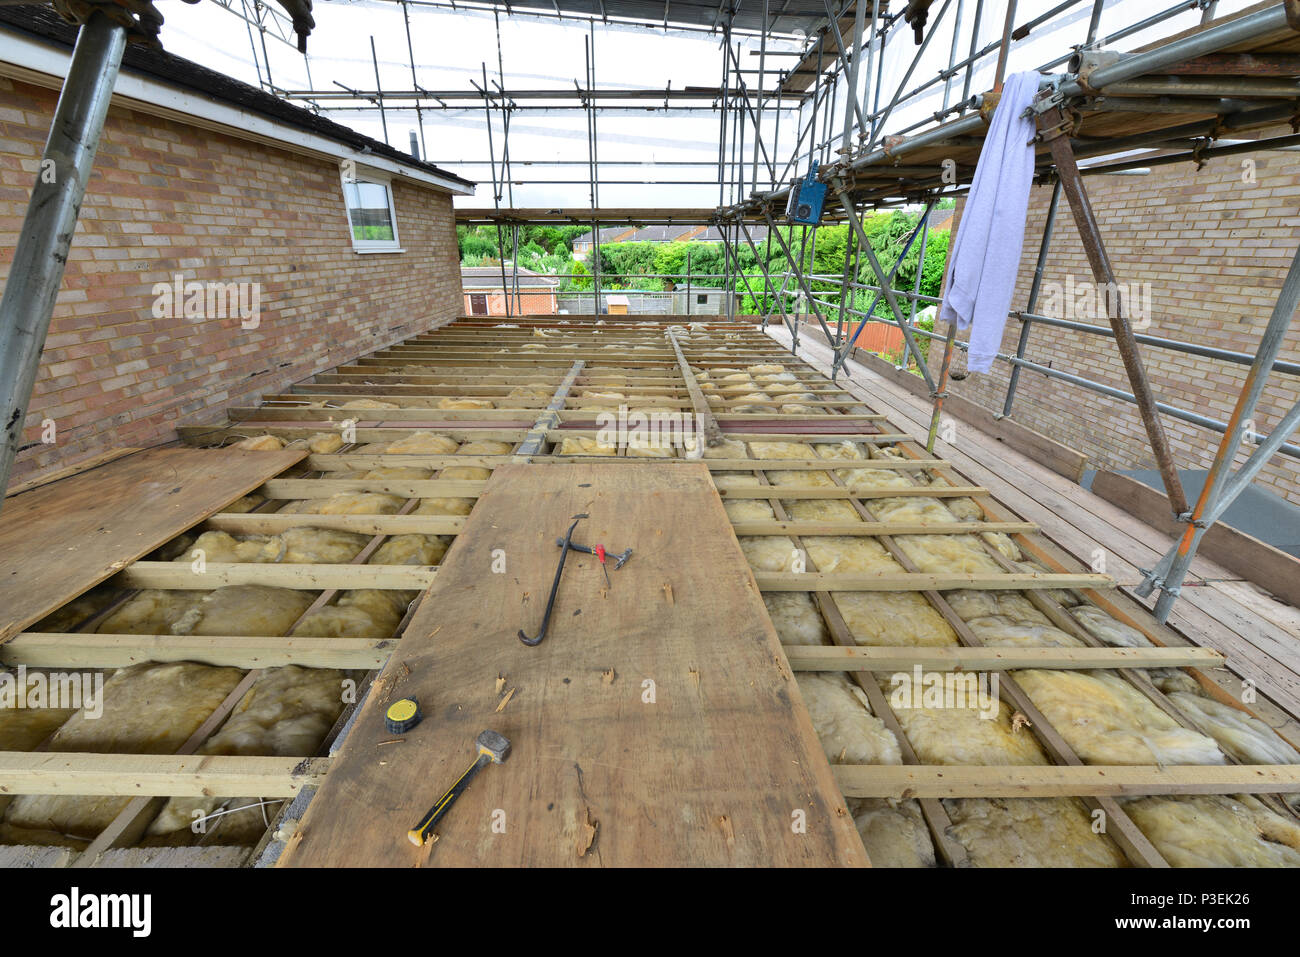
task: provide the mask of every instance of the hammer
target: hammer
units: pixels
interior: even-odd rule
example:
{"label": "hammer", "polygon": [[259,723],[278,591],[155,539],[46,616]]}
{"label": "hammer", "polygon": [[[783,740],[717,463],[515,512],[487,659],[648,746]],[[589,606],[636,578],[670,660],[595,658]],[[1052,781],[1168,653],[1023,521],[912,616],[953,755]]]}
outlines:
{"label": "hammer", "polygon": [[606,563],[607,555],[615,560],[615,570],[620,569],[632,555],[632,549],[628,548],[622,553],[617,555],[609,554],[605,546],[600,544],[593,546],[584,546],[556,538],[556,544],[560,547],[595,556],[598,560],[606,579],[607,585],[609,585],[609,578]]}
{"label": "hammer", "polygon": [[491,730],[485,730],[476,738],[477,756],[473,763],[426,814],[417,826],[408,831],[408,839],[418,847],[426,844],[435,826],[469,785],[476,773],[490,762],[500,764],[507,760],[511,751],[510,741],[499,733]]}

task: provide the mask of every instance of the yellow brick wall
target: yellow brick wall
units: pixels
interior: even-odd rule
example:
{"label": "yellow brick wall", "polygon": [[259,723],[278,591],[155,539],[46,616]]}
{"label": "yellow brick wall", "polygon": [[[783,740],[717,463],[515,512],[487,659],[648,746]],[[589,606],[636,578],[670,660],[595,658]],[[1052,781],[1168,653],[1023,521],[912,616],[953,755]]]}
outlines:
{"label": "yellow brick wall", "polygon": [[[1300,238],[1300,168],[1294,153],[1273,151],[1216,159],[1198,172],[1192,163],[1153,168],[1147,176],[1089,176],[1084,179],[1119,281],[1150,283],[1150,324],[1144,333],[1253,355]],[[1107,469],[1154,468],[1146,436],[1134,406],[1025,369],[1020,376],[1012,418],[1089,455],[1095,467]],[[1222,421],[1229,417],[1248,367],[1143,346],[1141,352],[1158,400]],[[1113,340],[1038,324],[1032,328],[1026,359],[1131,391]],[[1091,281],[1091,274],[1067,201],[1062,196],[1043,282]],[[1034,186],[1012,310],[1025,308],[1051,193],[1050,186]],[[1207,469],[1219,444],[1217,433],[1162,415],[1179,468]],[[1001,412],[1010,365],[996,360],[992,372],[952,383],[951,392]],[[1300,379],[1274,373],[1259,407],[1257,428],[1264,434],[1300,397]],[[1300,461],[1276,455],[1256,484],[1300,504]],[[1289,333],[1280,359],[1300,362],[1300,322]],[[1015,353],[1021,323],[1012,317],[1005,328],[1001,352]],[[1246,159],[1254,159],[1254,183],[1244,182]],[[936,370],[943,350],[937,343],[930,353]],[[964,353],[958,353],[953,368],[965,370]],[[1108,327],[1103,317],[1087,320]]]}
{"label": "yellow brick wall", "polygon": [[[19,482],[120,446],[149,446],[175,438],[174,426],[221,421],[224,406],[251,404],[255,397],[457,317],[462,307],[458,254],[450,195],[395,181],[394,198],[403,253],[358,255],[352,248],[337,164],[114,106],[109,113],[54,314],[14,476]],[[0,282],[6,279],[56,100],[55,91],[0,78]],[[187,281],[260,283],[260,321],[256,328],[242,329],[239,319],[154,318],[154,283],[170,283],[178,272]],[[42,421],[55,423],[57,442],[41,443]]]}

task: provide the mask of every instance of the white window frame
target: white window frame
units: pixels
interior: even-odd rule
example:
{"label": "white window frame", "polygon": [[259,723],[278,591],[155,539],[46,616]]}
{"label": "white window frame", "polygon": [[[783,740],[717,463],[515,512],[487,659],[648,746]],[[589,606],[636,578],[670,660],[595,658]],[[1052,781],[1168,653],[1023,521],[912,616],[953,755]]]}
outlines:
{"label": "white window frame", "polygon": [[[349,173],[349,161],[340,164],[340,176],[341,190],[348,233],[354,252],[358,254],[389,253],[401,253],[406,252],[400,243],[391,174],[367,166],[353,165]],[[382,185],[385,189],[393,232],[393,240],[368,240],[356,238],[352,224],[346,191],[346,186],[358,181]]]}

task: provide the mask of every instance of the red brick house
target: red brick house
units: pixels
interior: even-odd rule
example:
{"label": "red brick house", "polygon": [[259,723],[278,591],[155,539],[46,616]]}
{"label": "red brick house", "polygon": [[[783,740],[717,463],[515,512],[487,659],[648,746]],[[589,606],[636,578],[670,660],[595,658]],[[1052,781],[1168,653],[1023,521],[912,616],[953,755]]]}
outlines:
{"label": "red brick house", "polygon": [[508,264],[505,269],[505,282],[502,281],[502,267],[496,266],[463,267],[460,272],[464,299],[464,314],[502,316],[508,315],[506,307],[508,297],[511,305],[509,314],[518,315],[541,314],[551,315],[557,312],[556,292],[560,283],[557,279],[530,271],[521,267],[518,271],[518,295],[515,294],[513,274]]}
{"label": "red brick house", "polygon": [[[133,44],[127,49],[81,213],[32,399],[14,484],[118,447],[155,445],[173,439],[176,424],[202,424],[221,416],[222,409],[456,318],[462,305],[451,196],[472,194],[474,184],[358,133],[179,57]],[[0,279],[5,281],[76,34],[47,7],[0,7]]]}

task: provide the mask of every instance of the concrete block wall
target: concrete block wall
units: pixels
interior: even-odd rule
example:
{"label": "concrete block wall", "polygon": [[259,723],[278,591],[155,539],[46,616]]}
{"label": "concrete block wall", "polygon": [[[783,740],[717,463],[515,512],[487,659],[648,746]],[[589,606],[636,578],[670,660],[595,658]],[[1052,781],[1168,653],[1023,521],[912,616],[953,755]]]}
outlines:
{"label": "concrete block wall", "polygon": [[[1215,159],[1198,172],[1193,163],[1156,167],[1146,176],[1089,176],[1084,180],[1120,283],[1138,282],[1149,303],[1147,334],[1254,354],[1300,237],[1300,168],[1293,153],[1272,151]],[[1133,405],[1028,371],[1022,371],[1011,418],[1089,455],[1095,468],[1114,469],[1154,468],[1144,430]],[[1158,400],[1223,421],[1229,417],[1248,367],[1142,346],[1142,354]],[[1032,328],[1026,359],[1131,391],[1113,340],[1041,325]],[[1044,275],[1045,291],[1054,282],[1062,305],[1067,282],[1091,282],[1092,276],[1066,200],[1063,195]],[[1051,193],[1050,186],[1034,186],[1012,310],[1025,308]],[[1162,416],[1180,468],[1207,469],[1218,446],[1220,434]],[[1010,365],[996,360],[992,372],[952,383],[951,392],[1001,412]],[[1300,397],[1300,379],[1274,374],[1260,406],[1256,429],[1265,434]],[[1275,456],[1256,484],[1293,502],[1300,503],[1300,461]],[[1300,322],[1294,322],[1280,358],[1300,362]],[[1001,352],[1014,353],[1021,325],[1013,317],[1005,327]],[[1108,327],[1102,310],[1078,309],[1069,318]],[[1058,316],[1045,299],[1040,297],[1038,313]],[[943,352],[937,345],[929,353],[936,372]],[[953,369],[965,370],[965,354],[958,351]],[[1267,135],[1291,132],[1285,127]]]}
{"label": "concrete block wall", "polygon": [[[222,410],[422,331],[454,320],[463,307],[451,198],[446,192],[395,181],[393,187],[402,253],[358,255],[352,248],[337,164],[114,105],[110,111],[67,265],[12,481],[16,484],[120,446],[152,446],[175,438],[174,426],[221,421]],[[6,279],[58,95],[53,90],[0,78],[0,283]],[[179,273],[185,282],[258,283],[260,312],[255,329],[238,318],[155,318],[155,283],[173,283]],[[42,443],[43,422],[53,422],[55,443]]]}

